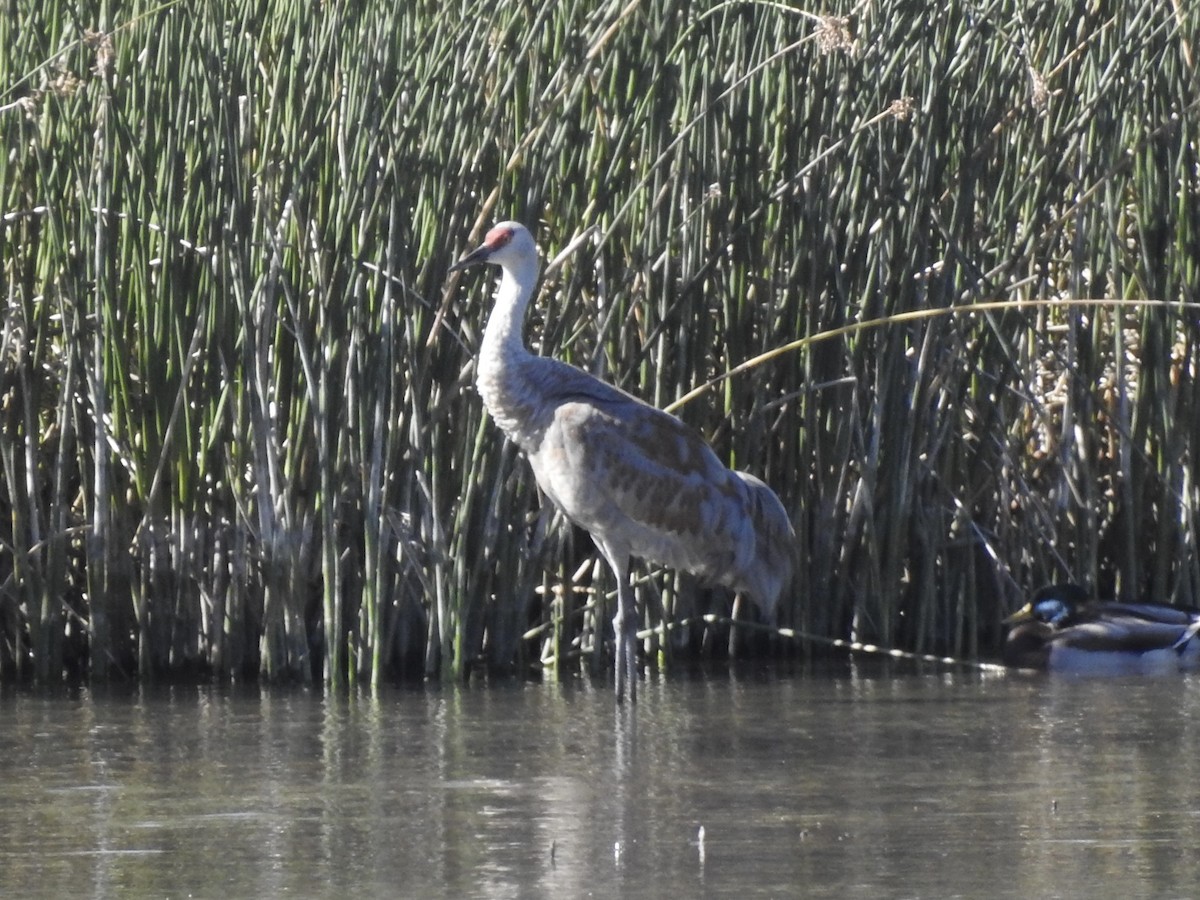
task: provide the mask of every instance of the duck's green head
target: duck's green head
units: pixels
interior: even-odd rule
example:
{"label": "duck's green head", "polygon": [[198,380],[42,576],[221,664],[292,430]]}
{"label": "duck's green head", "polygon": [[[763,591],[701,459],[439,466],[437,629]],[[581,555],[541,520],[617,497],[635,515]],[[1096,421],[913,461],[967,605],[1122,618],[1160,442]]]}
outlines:
{"label": "duck's green head", "polygon": [[1032,620],[1053,626],[1058,626],[1064,623],[1074,615],[1079,606],[1087,602],[1088,594],[1081,586],[1071,583],[1047,585],[1037,591],[1028,603],[1003,621],[1009,625]]}

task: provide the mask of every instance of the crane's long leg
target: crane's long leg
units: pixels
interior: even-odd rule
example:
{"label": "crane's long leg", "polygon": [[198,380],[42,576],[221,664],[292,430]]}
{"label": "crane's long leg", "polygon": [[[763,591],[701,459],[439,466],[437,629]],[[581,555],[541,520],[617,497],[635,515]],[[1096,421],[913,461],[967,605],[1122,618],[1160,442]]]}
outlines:
{"label": "crane's long leg", "polygon": [[731,660],[737,657],[738,653],[738,643],[739,637],[738,630],[738,623],[742,607],[742,594],[739,590],[735,595],[731,610],[729,636],[728,639],[728,655]]}
{"label": "crane's long leg", "polygon": [[604,552],[617,580],[617,610],[613,620],[615,651],[615,678],[617,700],[624,699],[625,685],[628,680],[630,702],[636,701],[637,667],[637,619],[635,595],[629,580],[629,559],[625,556]]}
{"label": "crane's long leg", "polygon": [[622,680],[628,680],[630,702],[635,702],[638,676],[637,649],[637,629],[638,621],[634,591],[626,574],[622,576],[618,592],[618,606],[614,621],[614,632],[617,645],[617,695],[619,700],[622,696]]}

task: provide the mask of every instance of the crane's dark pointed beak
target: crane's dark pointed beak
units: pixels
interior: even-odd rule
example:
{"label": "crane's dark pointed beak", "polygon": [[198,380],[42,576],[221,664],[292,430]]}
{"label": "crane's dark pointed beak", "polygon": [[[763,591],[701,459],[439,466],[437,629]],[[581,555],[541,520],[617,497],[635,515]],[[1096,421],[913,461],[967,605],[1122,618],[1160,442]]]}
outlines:
{"label": "crane's dark pointed beak", "polygon": [[491,252],[491,248],[485,244],[481,246],[451,266],[447,272],[450,273],[464,269],[473,265],[486,262]]}

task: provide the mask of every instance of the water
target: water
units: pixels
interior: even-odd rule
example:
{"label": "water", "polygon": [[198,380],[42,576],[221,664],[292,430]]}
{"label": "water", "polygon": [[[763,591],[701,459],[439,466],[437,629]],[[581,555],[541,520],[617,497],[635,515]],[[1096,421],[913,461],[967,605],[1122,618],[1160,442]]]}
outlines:
{"label": "water", "polygon": [[617,708],[606,686],[580,682],[386,690],[378,696],[327,697],[302,690],[197,687],[62,693],[0,692],[0,896],[29,897],[701,897],[1193,897],[1200,881],[1200,676],[1080,680],[851,664],[823,672],[720,671],[644,682],[636,709]]}

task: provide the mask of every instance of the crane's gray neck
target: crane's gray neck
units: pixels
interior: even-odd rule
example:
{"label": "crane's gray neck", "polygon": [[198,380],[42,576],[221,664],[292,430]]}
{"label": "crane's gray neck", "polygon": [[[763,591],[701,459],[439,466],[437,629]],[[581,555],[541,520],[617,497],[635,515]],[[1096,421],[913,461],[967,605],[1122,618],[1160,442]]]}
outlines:
{"label": "crane's gray neck", "polygon": [[494,305],[486,327],[477,366],[476,383],[486,408],[502,430],[529,453],[543,430],[538,424],[540,405],[535,387],[534,369],[538,358],[533,356],[524,345],[522,334],[525,312],[536,281],[538,268],[536,257],[511,269],[505,266],[494,297]]}

